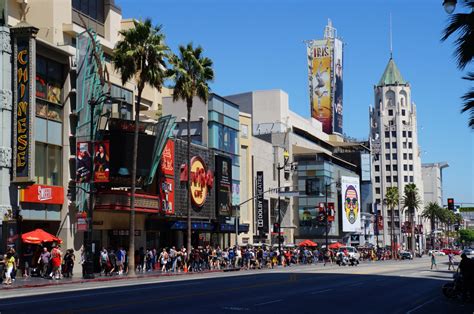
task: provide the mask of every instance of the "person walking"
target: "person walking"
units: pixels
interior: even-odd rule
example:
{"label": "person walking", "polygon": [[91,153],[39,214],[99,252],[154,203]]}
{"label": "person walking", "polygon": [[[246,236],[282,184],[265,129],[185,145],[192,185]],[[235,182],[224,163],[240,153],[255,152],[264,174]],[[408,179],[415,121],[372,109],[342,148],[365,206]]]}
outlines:
{"label": "person walking", "polygon": [[454,271],[455,270],[454,263],[454,255],[451,251],[448,255],[448,270],[451,270],[451,267]]}
{"label": "person walking", "polygon": [[53,248],[51,252],[51,256],[52,270],[51,277],[54,279],[60,279],[61,275],[61,257],[62,253],[59,245],[54,245],[53,243]]}
{"label": "person walking", "polygon": [[437,271],[437,266],[436,261],[435,254],[432,254],[431,257],[431,270],[433,269],[433,265],[436,269]]}
{"label": "person walking", "polygon": [[7,285],[11,285],[12,283],[12,273],[14,270],[16,261],[15,260],[14,253],[13,249],[11,249],[7,252],[6,257],[4,262],[6,267],[5,278],[3,284]]}
{"label": "person walking", "polygon": [[48,250],[47,247],[43,247],[43,251],[41,254],[39,259],[38,260],[38,264],[42,265],[41,266],[41,271],[40,273],[43,278],[47,278],[48,277],[50,261],[51,259],[51,254]]}

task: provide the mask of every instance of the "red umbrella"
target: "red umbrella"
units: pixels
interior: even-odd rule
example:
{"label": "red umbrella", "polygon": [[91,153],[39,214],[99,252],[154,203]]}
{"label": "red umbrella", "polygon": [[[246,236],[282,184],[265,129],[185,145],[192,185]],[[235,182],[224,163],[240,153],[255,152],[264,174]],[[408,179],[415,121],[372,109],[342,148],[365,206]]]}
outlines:
{"label": "red umbrella", "polygon": [[344,245],[338,242],[334,243],[329,245],[329,249],[339,249],[339,248],[344,246]]}
{"label": "red umbrella", "polygon": [[23,242],[31,244],[41,244],[45,242],[53,242],[62,243],[62,240],[53,235],[48,233],[45,231],[41,229],[37,229],[35,230],[21,235]]}
{"label": "red umbrella", "polygon": [[317,245],[318,244],[310,240],[305,240],[303,241],[297,245],[301,247],[307,247],[305,246],[312,247],[316,247]]}

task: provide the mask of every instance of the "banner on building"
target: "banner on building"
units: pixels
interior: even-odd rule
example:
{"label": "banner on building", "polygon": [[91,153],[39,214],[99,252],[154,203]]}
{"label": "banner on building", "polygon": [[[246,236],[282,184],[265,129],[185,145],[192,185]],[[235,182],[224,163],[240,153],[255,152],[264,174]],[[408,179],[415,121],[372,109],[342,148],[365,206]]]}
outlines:
{"label": "banner on building", "polygon": [[35,37],[38,29],[31,27],[13,27],[11,30],[13,38],[14,47],[13,52],[14,59],[13,66],[13,137],[13,182],[18,183],[31,183],[35,181],[34,168],[34,147],[35,147],[33,135],[34,129],[34,117],[36,109],[35,102],[36,87],[35,76],[36,71],[35,64]]}
{"label": "banner on building", "polygon": [[215,167],[216,189],[216,202],[217,214],[220,216],[231,216],[232,202],[232,162],[231,158],[223,156],[215,156]]}
{"label": "banner on building", "polygon": [[91,165],[92,161],[91,152],[91,146],[90,142],[77,142],[76,153],[76,182],[83,183],[90,182],[91,178]]}
{"label": "banner on building", "polygon": [[343,134],[343,45],[342,41],[338,39],[334,39],[334,55],[333,62],[334,84],[334,95],[332,100],[333,108],[332,112],[333,114],[333,133]]}
{"label": "banner on building", "polygon": [[172,215],[175,213],[174,203],[175,189],[175,183],[174,179],[175,169],[174,164],[175,150],[174,141],[168,139],[161,155],[158,180],[159,188],[160,208],[161,214]]}
{"label": "banner on building", "polygon": [[47,204],[51,204],[62,205],[64,202],[64,188],[61,186],[55,186],[41,185],[35,184],[20,190],[20,202],[32,203]]}
{"label": "banner on building", "polygon": [[360,198],[359,177],[348,177],[342,176],[341,179],[342,197],[343,211],[342,216],[343,228],[343,232],[351,232],[360,231],[361,225],[360,202]]}
{"label": "banner on building", "polygon": [[371,155],[368,153],[361,153],[361,181],[371,181]]}
{"label": "banner on building", "polygon": [[323,131],[329,134],[333,132],[332,125],[332,108],[331,93],[332,57],[332,49],[330,40],[318,40],[313,42],[307,47],[309,75],[309,88],[311,112],[312,118],[319,120],[323,126]]}
{"label": "banner on building", "polygon": [[109,164],[110,162],[109,154],[110,150],[109,149],[110,145],[109,141],[98,141],[93,145],[95,146],[94,151],[95,151],[94,160],[94,181],[103,183],[105,182],[109,182],[110,172]]}
{"label": "banner on building", "polygon": [[257,171],[256,176],[256,192],[255,190],[256,198],[256,222],[258,231],[261,236],[269,232],[269,228],[268,215],[269,214],[268,207],[268,201],[265,202],[264,197],[264,171]]}

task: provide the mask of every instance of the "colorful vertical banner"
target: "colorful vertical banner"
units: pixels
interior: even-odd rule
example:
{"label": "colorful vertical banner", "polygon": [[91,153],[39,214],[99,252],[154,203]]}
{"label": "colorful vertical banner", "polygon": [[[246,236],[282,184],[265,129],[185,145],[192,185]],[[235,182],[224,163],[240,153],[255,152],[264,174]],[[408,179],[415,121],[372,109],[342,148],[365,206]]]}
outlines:
{"label": "colorful vertical banner", "polygon": [[332,55],[331,40],[317,40],[319,41],[314,41],[307,47],[309,75],[309,88],[311,112],[311,116],[322,123],[324,132],[329,134],[333,132],[332,125],[332,106],[331,95]]}
{"label": "colorful vertical banner", "polygon": [[256,198],[256,222],[258,231],[260,236],[263,236],[269,232],[269,220],[268,201],[264,199],[264,171],[257,171],[256,176],[256,192],[255,190]]}
{"label": "colorful vertical banner", "polygon": [[168,139],[166,143],[161,156],[158,180],[159,187],[160,207],[160,212],[167,215],[171,215],[175,213],[174,202],[174,193],[175,185],[174,176],[175,170],[174,163],[174,159],[175,149],[173,140]]}
{"label": "colorful vertical banner", "polygon": [[76,153],[76,183],[83,183],[90,182],[91,178],[91,165],[92,161],[91,152],[91,146],[90,142],[77,142]]}
{"label": "colorful vertical banner", "polygon": [[359,177],[348,177],[342,176],[341,179],[343,212],[342,214],[343,228],[343,232],[352,232],[359,231],[361,227],[360,198]]}
{"label": "colorful vertical banner", "polygon": [[232,202],[232,162],[231,158],[223,156],[215,156],[215,167],[216,189],[216,200],[217,214],[220,216],[231,216]]}
{"label": "colorful vertical banner", "polygon": [[36,80],[35,55],[36,51],[35,38],[38,29],[30,26],[23,26],[21,27],[13,27],[11,30],[14,45],[13,54],[13,104],[14,102],[13,115],[13,182],[18,183],[33,183],[35,179],[34,170],[34,140],[32,136],[34,129],[34,115],[36,110],[35,101]]}
{"label": "colorful vertical banner", "polygon": [[110,170],[109,166],[110,162],[109,151],[110,153],[110,145],[109,141],[97,141],[94,145],[95,156],[94,157],[94,181],[104,183],[109,182]]}
{"label": "colorful vertical banner", "polygon": [[343,134],[343,44],[341,40],[335,38],[334,43],[334,57],[333,61],[334,85],[333,108],[333,133]]}

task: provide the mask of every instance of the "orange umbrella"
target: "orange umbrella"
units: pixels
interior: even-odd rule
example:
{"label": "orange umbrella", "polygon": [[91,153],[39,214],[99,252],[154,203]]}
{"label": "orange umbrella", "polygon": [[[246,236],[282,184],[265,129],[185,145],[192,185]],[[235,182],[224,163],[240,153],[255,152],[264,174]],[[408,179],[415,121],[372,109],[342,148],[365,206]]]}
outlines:
{"label": "orange umbrella", "polygon": [[45,242],[53,242],[62,243],[62,240],[51,234],[41,229],[37,229],[35,230],[21,235],[23,242],[31,244],[41,244]]}
{"label": "orange umbrella", "polygon": [[318,244],[310,240],[305,240],[303,241],[302,242],[298,244],[298,246],[303,247],[307,246],[310,247],[316,247],[317,245]]}
{"label": "orange umbrella", "polygon": [[339,249],[339,248],[344,246],[344,245],[338,242],[334,243],[329,245],[329,249]]}

